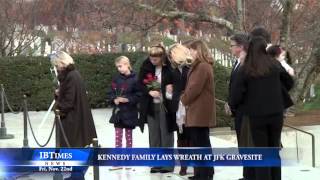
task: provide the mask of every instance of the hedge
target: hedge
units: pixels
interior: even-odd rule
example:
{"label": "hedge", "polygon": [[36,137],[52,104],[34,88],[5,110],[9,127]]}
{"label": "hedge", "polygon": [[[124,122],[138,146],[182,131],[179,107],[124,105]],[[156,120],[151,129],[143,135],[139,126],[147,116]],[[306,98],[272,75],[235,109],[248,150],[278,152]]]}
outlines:
{"label": "hedge", "polygon": [[[47,110],[53,98],[53,91],[55,88],[54,78],[50,71],[51,66],[48,58],[44,57],[29,57],[6,57],[0,58],[0,83],[4,85],[6,94],[10,103],[15,110],[18,110],[21,105],[23,95],[28,93],[28,109],[37,111],[42,110]],[[145,53],[139,52],[134,53],[113,53],[94,55],[87,55],[81,54],[73,55],[76,65],[76,67],[80,72],[85,82],[88,91],[89,101],[92,108],[103,108],[107,106],[106,101],[106,93],[113,75],[116,73],[116,69],[114,65],[114,59],[121,55],[128,56],[132,63],[134,71],[138,72],[141,64],[147,56]],[[216,63],[214,69],[215,74],[216,90],[216,97],[219,99],[225,100],[227,96],[227,82],[229,74],[229,70]],[[223,114],[223,105],[218,104],[217,111],[218,126],[230,126],[230,119]]]}

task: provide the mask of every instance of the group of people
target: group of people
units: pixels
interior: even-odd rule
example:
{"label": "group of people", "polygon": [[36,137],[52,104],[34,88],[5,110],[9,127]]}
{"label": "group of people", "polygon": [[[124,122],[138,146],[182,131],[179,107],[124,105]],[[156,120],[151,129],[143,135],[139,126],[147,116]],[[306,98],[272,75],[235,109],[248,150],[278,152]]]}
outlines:
{"label": "group of people", "polygon": [[[193,40],[180,44],[173,44],[168,51],[161,45],[152,46],[149,51],[149,56],[142,64],[139,72],[133,72],[129,58],[125,56],[118,57],[115,61],[115,66],[119,72],[112,80],[108,94],[108,98],[117,111],[113,111],[113,116],[117,116],[118,121],[114,122],[115,132],[115,147],[122,148],[123,130],[125,133],[126,147],[132,147],[132,130],[136,127],[140,127],[143,133],[145,123],[148,127],[149,139],[149,147],[174,147],[174,132],[177,131],[177,147],[211,147],[209,136],[209,129],[215,126],[216,118],[213,63],[213,59],[205,42],[201,40]],[[248,35],[244,33],[237,33],[231,37],[231,52],[238,58],[233,66],[229,86],[229,97],[228,102],[225,106],[226,112],[235,118],[235,128],[239,146],[244,147],[279,147],[284,111],[293,104],[288,92],[293,86],[294,71],[285,61],[285,49],[275,45],[267,47],[271,37],[264,28],[257,28]],[[79,73],[74,67],[74,63],[71,57],[65,52],[57,52],[51,59],[53,65],[57,67],[60,84],[59,90],[55,92],[57,100],[56,107],[60,110],[62,122],[71,147],[83,147],[91,143],[92,138],[97,137],[92,116],[88,102],[84,84]],[[250,180],[275,180],[281,179],[281,167],[262,167],[256,168],[244,167],[243,179]],[[214,167],[194,167],[194,175],[188,179],[201,180],[213,179],[214,173]],[[151,167],[150,173],[164,173],[173,172],[174,167]],[[187,167],[181,167],[179,173],[182,177],[187,174]],[[61,137],[61,146],[67,146],[66,142]],[[121,169],[115,166],[112,170]]]}
{"label": "group of people", "polygon": [[[149,147],[174,147],[174,131],[178,132],[177,147],[211,147],[209,136],[209,129],[215,125],[215,112],[213,66],[213,60],[206,45],[202,40],[188,41],[185,45],[175,44],[166,52],[165,48],[160,45],[152,46],[149,51],[149,56],[143,63],[137,76],[132,71],[129,59],[125,56],[121,56],[115,60],[115,65],[120,73],[113,78],[109,98],[114,106],[119,109],[118,114],[120,122],[114,123],[116,147],[122,147],[123,131],[125,131],[126,147],[132,147],[132,129],[139,125],[143,132],[144,124],[148,125],[149,141]],[[214,172],[212,167],[194,167],[194,175],[191,179],[209,179],[213,177]],[[151,167],[150,173],[164,173],[173,172],[174,167]],[[179,175],[187,175],[187,167],[181,167]],[[184,111],[181,118],[177,118],[177,114],[179,107]],[[122,169],[119,167],[115,167],[111,170]]]}
{"label": "group of people", "polygon": [[[285,110],[294,104],[290,97],[289,92],[293,86],[294,69],[287,63],[291,60],[288,52],[282,47],[270,44],[271,40],[270,34],[262,27],[257,27],[249,34],[241,33],[237,33],[230,38],[231,42],[230,48],[232,53],[237,59],[233,66],[230,78],[229,89],[229,97],[228,102],[225,106],[226,113],[234,116],[235,128],[239,147],[267,147],[280,148],[281,144],[281,133],[283,125]],[[243,167],[243,180],[281,180],[281,166],[277,167]],[[278,159],[280,162],[280,157],[278,153]]]}

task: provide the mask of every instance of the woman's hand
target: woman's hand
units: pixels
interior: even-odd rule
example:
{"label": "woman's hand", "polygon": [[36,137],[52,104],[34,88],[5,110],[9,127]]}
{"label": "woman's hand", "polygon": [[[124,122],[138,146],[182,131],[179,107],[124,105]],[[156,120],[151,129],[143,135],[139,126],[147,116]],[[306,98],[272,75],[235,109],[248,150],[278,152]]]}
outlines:
{"label": "woman's hand", "polygon": [[120,103],[125,103],[129,102],[128,98],[118,97]]}
{"label": "woman's hand", "polygon": [[115,99],[114,98],[114,102],[117,106],[118,105],[121,103],[128,103],[129,101],[129,99],[128,98],[118,97]]}
{"label": "woman's hand", "polygon": [[119,105],[120,101],[119,102],[119,98],[118,96],[115,100],[114,98],[114,103],[117,105]]}
{"label": "woman's hand", "polygon": [[160,97],[160,93],[161,92],[157,91],[151,90],[153,91],[149,91],[149,95],[153,97],[154,98],[159,98]]}
{"label": "woman's hand", "polygon": [[168,84],[166,87],[166,92],[171,93],[173,93],[173,85],[172,84]]}

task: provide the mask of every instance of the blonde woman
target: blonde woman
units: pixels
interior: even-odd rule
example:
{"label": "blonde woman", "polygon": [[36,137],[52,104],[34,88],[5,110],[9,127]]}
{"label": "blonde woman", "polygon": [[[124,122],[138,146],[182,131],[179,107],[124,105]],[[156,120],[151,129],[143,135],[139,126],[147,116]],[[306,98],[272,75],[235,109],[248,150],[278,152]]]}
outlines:
{"label": "blonde woman", "polygon": [[[173,120],[175,120],[178,126],[179,130],[177,133],[177,147],[190,147],[190,141],[187,132],[185,128],[185,115],[179,114],[181,112],[185,112],[185,108],[180,105],[179,107],[180,97],[185,88],[187,80],[187,76],[189,71],[189,64],[192,59],[189,49],[183,45],[179,44],[175,44],[170,47],[168,52],[168,56],[171,63],[174,69],[172,74],[173,84],[172,107],[169,111]],[[187,166],[181,166],[179,173],[182,177],[187,174]],[[178,111],[179,108],[179,112]]]}
{"label": "blonde woman", "polygon": [[[51,62],[57,69],[58,73],[58,79],[60,83],[59,89],[56,92],[56,108],[60,110],[61,120],[63,128],[65,132],[68,143],[66,142],[61,133],[60,134],[60,143],[57,147],[84,147],[87,145],[91,144],[93,138],[97,138],[96,130],[87,97],[85,86],[81,77],[80,73],[75,68],[73,58],[68,54],[62,51],[60,51],[50,56]],[[66,179],[84,179],[84,174],[81,173],[79,174],[72,173],[71,177]]]}

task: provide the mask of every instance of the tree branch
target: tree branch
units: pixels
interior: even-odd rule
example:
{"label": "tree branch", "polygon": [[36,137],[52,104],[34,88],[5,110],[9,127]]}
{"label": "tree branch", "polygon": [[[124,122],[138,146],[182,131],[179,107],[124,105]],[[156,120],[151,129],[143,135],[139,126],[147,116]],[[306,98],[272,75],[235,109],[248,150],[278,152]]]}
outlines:
{"label": "tree branch", "polygon": [[191,21],[195,21],[199,22],[199,21],[211,23],[220,25],[232,31],[234,30],[233,24],[229,21],[225,20],[225,19],[214,16],[210,16],[205,14],[200,14],[182,11],[177,10],[167,11],[162,11],[157,8],[145,4],[137,3],[130,1],[126,1],[126,3],[130,3],[135,9],[140,10],[145,10],[149,11],[154,14],[163,18],[172,19],[170,20],[181,18],[186,19]]}

